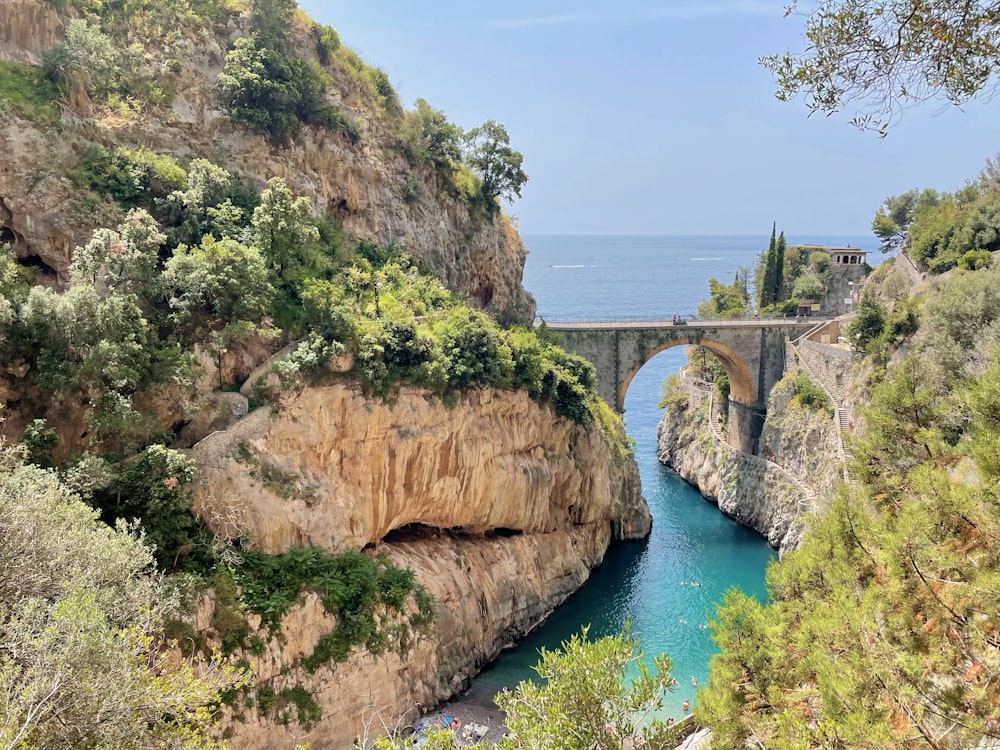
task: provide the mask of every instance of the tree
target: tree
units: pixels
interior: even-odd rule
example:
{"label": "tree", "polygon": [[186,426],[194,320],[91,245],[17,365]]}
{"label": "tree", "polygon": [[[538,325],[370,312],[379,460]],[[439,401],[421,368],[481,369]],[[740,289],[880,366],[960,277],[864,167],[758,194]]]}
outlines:
{"label": "tree", "polygon": [[[654,658],[652,671],[644,663],[637,643],[626,628],[624,633],[588,642],[585,627],[582,633],[563,641],[560,649],[553,651],[542,648],[540,662],[535,668],[544,684],[522,681],[514,691],[504,690],[496,698],[497,705],[506,715],[508,734],[498,745],[498,750],[548,750],[559,747],[563,750],[620,750],[627,740],[652,750],[675,747],[678,730],[651,716],[661,704],[661,696],[671,690],[671,661],[664,655]],[[631,664],[638,669],[638,676],[629,684],[625,671]]]}
{"label": "tree", "polygon": [[71,272],[75,280],[92,284],[102,297],[113,291],[129,291],[150,297],[157,280],[155,272],[159,250],[166,238],[151,215],[143,209],[135,209],[129,212],[125,220],[116,230],[98,229],[85,247],[75,249]]}
{"label": "tree", "polygon": [[0,747],[211,747],[212,706],[218,704],[221,690],[238,684],[238,674],[216,662],[177,660],[158,639],[164,617],[177,605],[156,576],[150,551],[126,526],[112,529],[96,521],[95,513],[61,486],[54,473],[21,464],[12,450],[0,448],[0,647],[0,691],[5,709],[0,713]]}
{"label": "tree", "polygon": [[251,234],[254,243],[280,280],[287,280],[289,272],[293,274],[309,264],[309,250],[319,239],[319,233],[311,218],[311,207],[307,197],[295,197],[282,178],[274,177],[269,180],[266,189],[262,192],[259,204],[253,213]]}
{"label": "tree", "polygon": [[400,129],[400,139],[403,151],[413,164],[431,163],[439,172],[451,172],[461,159],[462,128],[453,123],[449,122],[443,111],[433,109],[426,100],[420,98],[415,101],[415,110],[406,114]]}
{"label": "tree", "polygon": [[773,289],[774,301],[778,302],[785,299],[784,289],[785,275],[785,259],[787,248],[787,244],[783,230],[778,236],[775,248],[774,271],[774,284]]}
{"label": "tree", "polygon": [[776,224],[773,224],[768,247],[764,254],[763,268],[759,288],[759,304],[761,308],[772,306],[778,301],[776,292],[777,266],[777,251]]}
{"label": "tree", "polygon": [[822,296],[824,292],[824,287],[822,281],[818,275],[810,272],[800,275],[796,280],[793,286],[792,292],[792,296],[798,299],[804,299],[819,300]]}
{"label": "tree", "polygon": [[937,204],[939,197],[938,192],[928,188],[922,191],[913,189],[897,196],[889,196],[883,202],[871,223],[871,229],[880,240],[880,250],[884,253],[892,252],[902,245],[915,212],[920,206]]}
{"label": "tree", "polygon": [[232,121],[245,127],[252,132],[268,136],[275,143],[284,143],[297,135],[301,123],[330,126],[336,122],[336,111],[326,100],[327,79],[321,69],[313,63],[289,54],[282,45],[268,46],[266,38],[256,33],[236,40],[226,57],[223,70],[215,80],[220,92],[220,101]]}
{"label": "tree", "polygon": [[522,168],[523,155],[511,148],[509,136],[505,127],[493,120],[489,120],[482,125],[468,132],[465,138],[467,147],[466,160],[469,166],[478,173],[482,181],[482,192],[487,198],[494,199],[501,197],[511,201],[515,196],[521,198],[521,188],[529,180]]}
{"label": "tree", "polygon": [[58,86],[73,93],[72,88],[78,87],[93,95],[105,95],[117,87],[121,75],[118,53],[111,39],[102,32],[99,26],[90,26],[85,19],[75,18],[66,25],[66,41],[45,55],[44,66],[46,77]]}
{"label": "tree", "polygon": [[[805,25],[806,51],[771,55],[760,58],[759,62],[777,77],[777,99],[785,101],[803,93],[809,112],[833,113],[848,105],[857,107],[852,122],[861,129],[872,129],[884,137],[906,108],[928,100],[943,100],[957,106],[981,93],[990,93],[994,87],[993,79],[1000,61],[1000,26],[997,22],[998,4],[993,0],[820,0],[807,16]],[[798,3],[793,0],[785,15],[793,13]]]}
{"label": "tree", "polygon": [[848,338],[854,348],[858,351],[866,351],[871,344],[881,336],[885,330],[887,314],[885,307],[876,299],[874,294],[866,292],[862,296],[855,316],[849,325],[847,331]]}
{"label": "tree", "polygon": [[163,282],[170,290],[169,301],[177,321],[184,323],[194,318],[197,323],[200,318],[226,323],[241,320],[259,322],[268,311],[274,296],[274,290],[269,280],[268,267],[257,248],[244,245],[232,239],[215,240],[212,235],[206,235],[200,245],[190,248],[180,244],[166,265]]}
{"label": "tree", "polygon": [[731,317],[739,315],[747,311],[749,304],[749,297],[745,291],[746,287],[738,272],[733,284],[728,285],[723,283],[714,278],[709,279],[709,298],[700,303],[698,309],[699,316],[706,318]]}

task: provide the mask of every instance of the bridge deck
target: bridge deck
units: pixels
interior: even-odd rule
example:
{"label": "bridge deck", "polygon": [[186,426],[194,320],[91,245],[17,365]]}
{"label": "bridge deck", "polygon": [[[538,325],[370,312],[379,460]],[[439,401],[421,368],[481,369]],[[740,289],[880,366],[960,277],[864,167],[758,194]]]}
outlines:
{"label": "bridge deck", "polygon": [[764,328],[771,329],[780,328],[803,329],[815,326],[830,319],[809,317],[801,320],[791,319],[768,319],[760,320],[748,319],[726,320],[698,320],[677,324],[670,320],[564,321],[545,321],[546,327],[552,330],[608,329],[673,329],[681,332],[687,329],[754,328]]}

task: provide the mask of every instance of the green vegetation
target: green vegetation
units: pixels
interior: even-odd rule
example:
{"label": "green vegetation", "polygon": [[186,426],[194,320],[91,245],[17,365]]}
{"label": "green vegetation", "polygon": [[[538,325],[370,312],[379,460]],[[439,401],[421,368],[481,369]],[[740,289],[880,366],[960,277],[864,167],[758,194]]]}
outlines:
{"label": "green vegetation", "polygon": [[414,110],[406,113],[400,129],[400,148],[413,165],[430,163],[442,178],[448,180],[461,161],[463,134],[461,128],[447,120],[443,112],[435,110],[423,99],[416,99]]}
{"label": "green vegetation", "polygon": [[758,285],[759,305],[761,309],[771,307],[781,299],[785,279],[784,270],[784,261],[786,246],[783,232],[776,240],[776,224],[773,224],[768,248],[763,261],[763,269],[762,280]]}
{"label": "green vegetation", "polygon": [[[672,748],[676,744],[677,730],[652,716],[660,705],[660,696],[671,689],[671,660],[662,655],[653,659],[652,671],[643,661],[638,645],[627,629],[621,634],[588,642],[586,630],[563,642],[560,649],[553,651],[542,648],[536,670],[544,684],[522,681],[514,691],[502,691],[496,699],[510,733],[497,746],[502,750],[521,748],[544,750],[557,746],[569,750],[623,746],[625,740],[637,738],[636,744],[652,748]],[[638,667],[639,675],[626,687],[625,670],[632,663]]]}
{"label": "green vegetation", "polygon": [[941,193],[929,189],[921,191],[912,190],[900,195],[888,197],[873,220],[873,231],[880,237],[884,251],[903,246],[917,265],[933,274],[939,274],[956,267],[973,270],[987,266],[991,260],[991,253],[1000,249],[1000,169],[991,159],[978,178],[954,193]]}
{"label": "green vegetation", "polygon": [[37,68],[6,61],[0,61],[0,113],[7,107],[38,124],[44,126],[54,125],[59,119],[59,113],[54,103],[57,97],[57,92],[47,79],[42,77]]}
{"label": "green vegetation", "polygon": [[277,143],[285,143],[296,136],[302,123],[331,127],[339,122],[336,111],[325,99],[327,80],[321,69],[300,58],[288,55],[281,47],[267,47],[258,34],[237,39],[226,58],[224,69],[217,79],[221,102],[233,121],[253,132],[265,135]]}
{"label": "green vegetation", "polygon": [[205,748],[217,746],[208,737],[222,689],[238,688],[245,678],[234,670],[210,659],[174,660],[159,644],[165,616],[177,603],[155,574],[151,551],[124,526],[114,529],[97,521],[94,512],[67,491],[53,472],[22,464],[15,452],[0,446],[0,567],[4,572],[0,595],[0,691],[4,696],[4,712],[0,727],[0,742],[6,747],[119,747],[164,746]]}
{"label": "green vegetation", "polygon": [[[0,370],[18,373],[19,401],[11,401],[11,431],[21,433],[25,467],[0,455],[0,498],[69,497],[91,532],[90,549],[109,570],[93,572],[70,528],[61,558],[50,532],[39,533],[37,554],[23,557],[41,571],[74,565],[66,591],[0,602],[0,634],[18,653],[0,647],[0,691],[9,697],[0,743],[39,746],[209,746],[202,736],[220,702],[308,728],[322,718],[315,698],[299,684],[245,686],[243,677],[210,661],[213,642],[237,665],[264,654],[290,608],[312,593],[336,623],[296,665],[309,673],[346,659],[354,648],[405,653],[433,625],[435,603],[409,572],[384,557],[351,550],[335,555],[308,547],[275,557],[254,552],[248,535],[216,536],[192,510],[193,463],[172,445],[191,416],[198,357],[219,357],[252,342],[272,349],[298,339],[294,352],[275,365],[283,389],[344,376],[326,367],[331,358],[350,353],[356,378],[376,397],[392,398],[403,383],[424,387],[448,405],[475,388],[523,389],[553,412],[583,425],[596,421],[622,458],[631,450],[620,420],[597,395],[593,366],[529,329],[507,329],[464,303],[394,249],[349,241],[333,216],[315,216],[309,200],[294,194],[280,178],[254,186],[217,163],[223,156],[187,159],[145,148],[87,144],[88,128],[74,128],[77,162],[62,166],[75,185],[80,207],[111,218],[73,253],[71,288],[62,293],[36,286],[6,247],[0,248]],[[175,87],[189,82],[196,47],[212,36],[223,43],[249,11],[252,32],[229,48],[217,85],[221,104],[234,122],[279,146],[289,144],[304,126],[339,129],[351,141],[362,138],[361,120],[347,119],[334,100],[367,118],[365,131],[421,169],[402,188],[413,202],[435,190],[437,200],[463,202],[475,221],[493,220],[501,199],[517,198],[528,177],[504,127],[491,120],[467,133],[422,100],[407,114],[387,75],[342,45],[336,31],[297,15],[295,0],[53,0],[67,32],[39,69],[0,63],[0,108],[47,126],[80,118],[104,119],[111,127],[150,111],[161,117]],[[303,479],[243,449],[259,480],[282,497],[312,500]],[[198,633],[183,619],[193,593],[210,588],[215,601],[209,629]],[[74,684],[59,687],[52,714],[32,714],[51,674]],[[0,557],[12,576],[25,569],[8,551],[28,541],[0,533]],[[162,649],[173,636],[189,661],[173,663]],[[303,39],[316,44],[317,65],[303,49]],[[102,679],[121,681],[103,693],[94,686]],[[261,617],[263,632],[251,629],[252,615]],[[102,726],[84,720],[100,713]]]}
{"label": "green vegetation", "polygon": [[793,383],[796,401],[806,408],[827,412],[831,417],[834,412],[833,405],[823,389],[814,383],[805,371],[800,371]]}
{"label": "green vegetation", "polygon": [[714,278],[709,278],[709,297],[698,305],[698,313],[700,317],[709,319],[737,317],[746,313],[751,309],[751,299],[748,286],[747,269],[739,269],[732,285],[727,285]]}
{"label": "green vegetation", "polygon": [[479,176],[482,181],[482,192],[490,201],[501,197],[510,201],[521,196],[521,189],[528,179],[522,168],[523,155],[511,148],[509,136],[504,126],[492,120],[489,120],[482,125],[469,131],[465,136],[467,147],[466,162]]}
{"label": "green vegetation", "polygon": [[902,299],[895,303],[891,311],[876,298],[876,292],[866,289],[857,310],[856,314],[847,328],[847,337],[855,350],[868,353],[884,361],[890,354],[893,348],[901,344],[905,338],[917,330],[918,324],[916,304]]}
{"label": "green vegetation", "polygon": [[[426,632],[433,622],[435,614],[432,600],[423,588],[414,582],[413,571],[397,568],[385,557],[371,557],[360,552],[348,550],[338,555],[331,555],[315,548],[292,548],[285,555],[273,556],[244,551],[233,574],[240,587],[240,601],[247,611],[260,615],[262,624],[275,633],[280,626],[281,619],[307,590],[318,594],[325,610],[336,618],[335,629],[321,637],[315,651],[302,659],[303,666],[311,672],[331,661],[344,661],[354,646],[363,645],[372,653],[379,654],[387,650],[406,652],[412,642],[413,632]],[[412,599],[416,611],[408,615],[407,602]]]}
{"label": "green vegetation", "polygon": [[1000,271],[956,271],[938,281],[919,307],[902,300],[887,308],[877,301],[877,288],[866,295],[851,333],[870,355],[871,396],[862,413],[864,429],[849,442],[850,469],[858,485],[844,488],[828,514],[813,520],[801,546],[768,571],[769,604],[763,605],[736,592],[728,594],[711,628],[722,652],[713,659],[709,683],[698,696],[696,719],[713,728],[713,748],[744,748],[749,741],[769,747],[972,747],[984,737],[1000,737],[1000,698],[994,678],[1000,668],[996,601],[1000,598],[1000,493],[1000,409],[1000,352],[996,344],[1000,315]]}
{"label": "green vegetation", "polygon": [[[190,510],[194,466],[182,452],[168,448],[185,416],[180,408],[194,393],[194,346],[217,352],[252,336],[264,341],[301,340],[292,353],[274,366],[285,388],[336,376],[326,366],[331,358],[350,351],[357,376],[372,394],[389,398],[403,382],[425,387],[450,404],[462,390],[484,387],[523,389],[559,414],[583,424],[597,420],[621,455],[629,450],[621,424],[597,396],[593,367],[530,330],[502,328],[484,313],[470,308],[392,248],[363,243],[346,249],[340,227],[329,217],[313,217],[308,200],[294,195],[281,179],[272,179],[259,194],[220,167],[200,158],[186,163],[148,150],[95,147],[84,149],[74,174],[80,187],[100,196],[122,216],[116,228],[98,230],[73,256],[71,289],[61,294],[31,284],[6,247],[0,255],[0,362],[23,372],[24,398],[15,407],[32,421],[22,438],[30,461],[53,468],[98,514],[107,527],[126,522],[151,545],[159,571],[176,574],[179,588],[212,586],[216,600],[210,628],[227,654],[263,652],[265,639],[250,629],[247,617],[257,613],[273,636],[283,615],[308,592],[314,592],[337,623],[299,663],[308,672],[345,659],[355,647],[404,653],[434,622],[434,602],[409,571],[395,567],[387,559],[351,551],[334,556],[309,547],[272,557],[250,551],[248,538],[220,539]],[[226,699],[250,701],[274,720],[310,725],[319,719],[316,701],[299,686],[263,686],[255,691],[229,691]],[[258,478],[280,495],[308,500],[310,489],[298,478],[263,460],[257,466]],[[203,655],[212,632],[196,634],[174,616],[168,632],[185,640],[185,652]]]}
{"label": "green vegetation", "polygon": [[[666,655],[654,658],[650,670],[627,626],[624,633],[592,641],[587,639],[587,629],[565,641],[555,650],[542,649],[536,669],[542,682],[523,681],[512,691],[504,690],[496,698],[497,705],[505,714],[506,735],[496,746],[498,750],[549,750],[556,748],[567,750],[605,750],[633,746],[661,750],[673,749],[679,741],[679,730],[654,717],[662,695],[671,690],[670,661]],[[457,746],[454,734],[448,730],[431,734],[428,746],[437,750],[449,750]],[[364,746],[370,750],[398,750],[407,746],[408,739],[380,738]],[[626,685],[625,671],[634,664],[640,674]],[[485,748],[485,742],[474,747]]]}
{"label": "green vegetation", "polygon": [[891,252],[902,246],[908,228],[917,210],[926,206],[933,206],[939,201],[940,197],[936,190],[919,191],[915,189],[899,195],[886,198],[873,219],[871,226],[872,231],[880,240],[880,249],[885,253]]}
{"label": "green vegetation", "polygon": [[[851,104],[859,107],[851,122],[862,129],[873,129],[884,137],[906,107],[936,98],[958,106],[983,92],[992,93],[991,83],[998,66],[997,49],[1000,44],[1000,32],[996,23],[996,5],[991,2],[967,2],[959,6],[938,0],[825,0],[809,5],[805,25],[806,44],[802,52],[768,55],[760,59],[761,64],[775,75],[778,85],[777,97],[785,102],[802,93],[809,111],[832,114]],[[786,15],[791,15],[798,5],[793,1]]]}

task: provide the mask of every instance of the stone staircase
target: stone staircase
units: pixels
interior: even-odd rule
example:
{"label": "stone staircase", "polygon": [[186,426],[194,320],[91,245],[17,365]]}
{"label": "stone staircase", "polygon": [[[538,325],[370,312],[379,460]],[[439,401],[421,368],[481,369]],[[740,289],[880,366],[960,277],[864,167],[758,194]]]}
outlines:
{"label": "stone staircase", "polygon": [[843,481],[852,486],[856,486],[856,479],[848,472],[846,452],[844,445],[843,435],[851,430],[850,412],[843,395],[843,389],[838,387],[831,387],[826,378],[821,376],[809,362],[810,357],[804,355],[803,343],[806,339],[807,334],[790,344],[797,357],[798,363],[806,372],[812,381],[822,389],[835,409],[835,422],[837,433],[837,448],[838,458],[842,468]]}
{"label": "stone staircase", "polygon": [[696,381],[691,384],[692,389],[707,391],[709,402],[708,417],[710,432],[715,441],[727,451],[738,454],[743,459],[762,468],[766,472],[776,472],[788,481],[800,491],[803,499],[799,501],[798,510],[799,515],[817,510],[817,498],[815,492],[804,484],[793,474],[782,466],[774,462],[752,454],[742,452],[730,445],[719,429],[719,419],[714,398],[714,388],[712,384]]}

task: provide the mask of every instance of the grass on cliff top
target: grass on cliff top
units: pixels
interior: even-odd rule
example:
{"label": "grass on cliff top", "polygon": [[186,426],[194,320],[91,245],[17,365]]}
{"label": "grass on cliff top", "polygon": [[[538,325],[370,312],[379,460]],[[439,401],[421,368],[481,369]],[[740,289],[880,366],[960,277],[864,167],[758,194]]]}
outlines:
{"label": "grass on cliff top", "polygon": [[55,103],[57,93],[53,85],[41,76],[40,70],[34,67],[11,62],[0,61],[0,111],[9,107],[19,114],[40,125],[47,126],[54,125],[59,119],[59,112]]}

